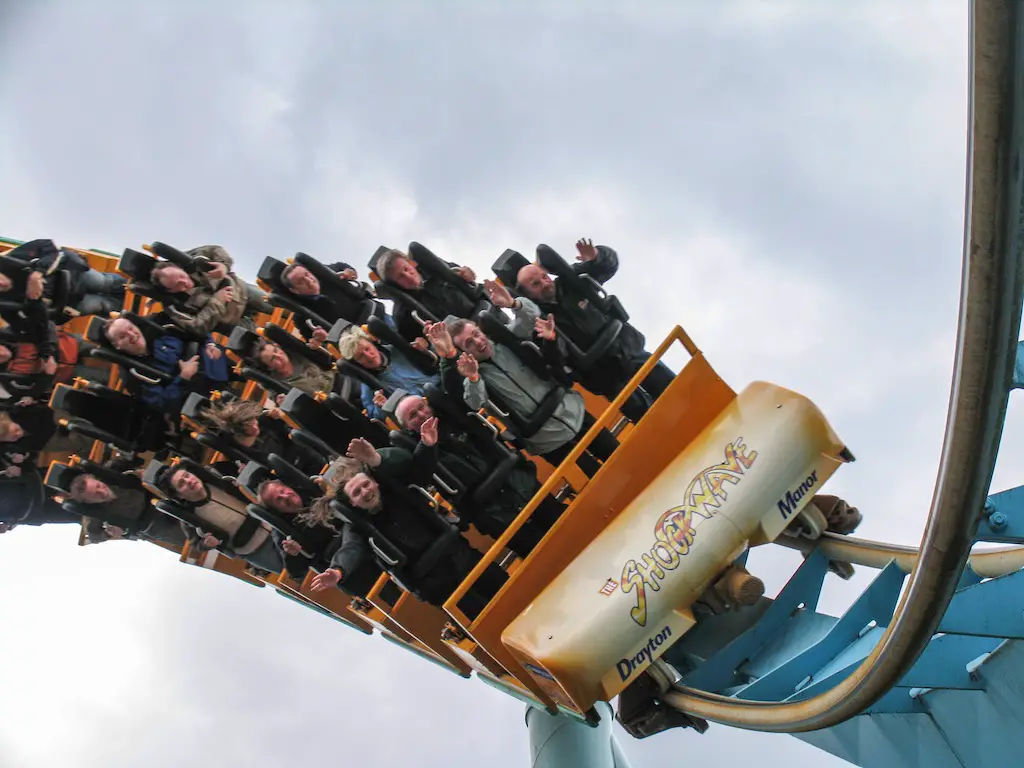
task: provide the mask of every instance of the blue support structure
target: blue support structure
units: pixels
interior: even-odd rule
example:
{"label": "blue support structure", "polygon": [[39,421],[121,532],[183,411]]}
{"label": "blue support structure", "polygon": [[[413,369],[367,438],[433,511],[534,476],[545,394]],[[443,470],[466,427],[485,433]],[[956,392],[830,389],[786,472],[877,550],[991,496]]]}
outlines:
{"label": "blue support structure", "polygon": [[[1024,641],[1024,560],[1018,552],[988,555],[963,569],[951,598],[947,580],[931,602],[932,614],[922,621],[921,611],[903,616],[899,629],[908,629],[907,615],[934,631],[922,652],[919,636],[909,643],[915,656],[899,656],[899,646],[887,648],[899,679],[883,678],[890,689],[860,713],[828,728],[793,735],[854,764],[876,768],[989,768],[1024,765]],[[958,411],[969,414],[979,402],[1001,421],[1009,389],[1024,389],[1024,341],[1017,341],[1024,280],[1024,64],[1024,2],[973,0],[971,7],[971,129],[963,302],[958,345],[967,337],[965,319],[972,318],[968,287],[990,280],[1003,292],[973,306],[975,320],[1001,300],[1006,311],[980,327],[998,331],[968,353],[965,342],[958,349],[957,366],[968,357],[993,361],[994,376],[952,392],[947,447],[958,429]],[[814,549],[777,598],[727,614],[708,616],[664,654],[663,660],[675,667],[682,686],[738,699],[762,702],[798,702],[824,694],[851,676],[874,651],[892,620],[909,565],[906,550],[871,541],[829,549],[881,573],[841,618],[817,613],[818,597],[830,562]],[[970,535],[977,541],[1024,546],[1024,486],[991,493],[981,506],[976,486],[968,504],[950,506],[959,519],[936,503],[926,539],[926,549],[933,555],[942,525],[959,525],[960,541],[944,540],[956,557],[956,565],[936,572],[951,578]],[[999,429],[956,458],[972,482],[990,482]],[[939,469],[935,498],[942,498],[946,464]],[[673,707],[700,697],[678,696],[665,698]]]}
{"label": "blue support structure", "polygon": [[553,715],[542,709],[528,707],[526,717],[530,738],[532,768],[631,768],[613,733],[614,715],[610,705],[601,701],[597,706],[601,721],[594,727],[563,714]]}

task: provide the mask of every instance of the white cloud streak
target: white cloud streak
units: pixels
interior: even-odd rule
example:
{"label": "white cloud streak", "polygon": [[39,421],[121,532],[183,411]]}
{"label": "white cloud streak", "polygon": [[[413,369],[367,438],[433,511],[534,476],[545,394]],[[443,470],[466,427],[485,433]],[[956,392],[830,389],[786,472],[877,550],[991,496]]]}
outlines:
{"label": "white cloud streak", "polygon": [[[568,255],[580,235],[617,247],[623,266],[611,286],[653,344],[681,322],[732,386],[763,378],[806,393],[821,407],[859,458],[828,486],[864,510],[866,536],[913,544],[919,535],[934,481],[950,380],[959,272],[966,114],[966,16],[960,4],[862,4],[849,8],[753,3],[716,7],[663,2],[634,5],[550,3],[512,9],[498,4],[275,4],[40,4],[0,10],[2,234],[117,250],[155,239],[182,245],[222,242],[251,274],[263,256],[303,252],[362,264],[378,245],[418,241],[483,273],[506,246],[528,254],[542,241]],[[0,751],[21,766],[278,765],[340,760],[361,765],[520,766],[528,760],[521,705],[477,683],[464,682],[277,597],[179,564],[167,553],[128,543],[76,549],[70,529],[15,532],[0,539],[0,652],[5,660],[0,713]],[[709,734],[675,733],[625,745],[636,764],[760,760],[766,765],[840,765],[797,740],[711,728]],[[996,484],[1016,485],[1024,421],[1013,407]],[[840,611],[871,575],[863,572],[852,584],[829,584],[822,607]],[[781,586],[795,561],[786,553],[765,558],[766,582]]]}

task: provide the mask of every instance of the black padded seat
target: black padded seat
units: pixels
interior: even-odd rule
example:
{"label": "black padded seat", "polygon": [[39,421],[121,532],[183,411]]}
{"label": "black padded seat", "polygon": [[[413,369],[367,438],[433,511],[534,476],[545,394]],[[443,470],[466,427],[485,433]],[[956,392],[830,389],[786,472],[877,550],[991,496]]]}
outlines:
{"label": "black padded seat", "polygon": [[529,266],[531,262],[519,252],[511,249],[506,249],[491,266],[492,270],[498,277],[504,286],[515,295],[515,288],[519,271],[525,266]]}
{"label": "black padded seat", "polygon": [[628,322],[629,317],[616,297],[608,294],[601,284],[586,274],[577,274],[570,264],[563,259],[555,250],[544,244],[539,244],[536,250],[538,263],[549,273],[554,275],[559,279],[563,279],[571,283],[577,290],[585,295],[601,309],[605,314],[622,322]]}
{"label": "black padded seat", "polygon": [[70,485],[74,478],[82,474],[90,474],[108,485],[124,488],[137,488],[140,484],[139,478],[134,474],[119,472],[88,460],[80,460],[72,464],[66,464],[55,461],[51,463],[44,478],[44,482],[47,487],[58,493],[66,494],[70,493]]}
{"label": "black padded seat", "polygon": [[286,416],[301,429],[311,434],[331,447],[334,453],[342,455],[346,452],[348,443],[358,437],[366,437],[374,442],[366,432],[369,421],[359,414],[346,419],[326,402],[319,402],[314,398],[301,390],[293,387],[279,406]]}

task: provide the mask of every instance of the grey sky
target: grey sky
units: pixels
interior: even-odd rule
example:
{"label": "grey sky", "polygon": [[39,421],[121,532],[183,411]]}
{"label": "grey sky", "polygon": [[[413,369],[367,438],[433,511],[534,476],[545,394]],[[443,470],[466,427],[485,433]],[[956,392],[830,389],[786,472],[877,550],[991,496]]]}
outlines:
{"label": "grey sky", "polygon": [[[966,117],[966,3],[830,4],[535,3],[504,11],[496,3],[234,3],[8,2],[0,4],[0,169],[0,234],[117,250],[156,239],[180,246],[222,243],[251,277],[262,256],[306,253],[362,265],[378,245],[418,241],[482,274],[506,246],[529,254],[542,241],[568,254],[579,235],[618,248],[623,266],[611,286],[653,345],[679,322],[734,389],[762,378],[810,395],[859,457],[829,485],[865,511],[864,536],[912,543],[919,536],[934,480],[949,389],[961,251]],[[0,654],[5,659],[0,710],[0,753],[26,766],[246,765],[255,768],[328,761],[364,765],[526,766],[528,757],[522,705],[475,682],[463,681],[268,593],[178,563],[167,553],[128,543],[78,549],[71,529],[16,531],[0,540]],[[682,731],[624,745],[635,764],[724,764],[756,757],[764,766],[840,765],[792,738],[741,733],[714,726],[704,737]],[[1019,408],[1011,408],[996,487],[1017,485],[1012,463],[1024,457]],[[780,586],[795,562],[789,553],[757,552],[768,586]],[[829,584],[823,607],[839,611],[872,574],[860,573],[852,583]]]}

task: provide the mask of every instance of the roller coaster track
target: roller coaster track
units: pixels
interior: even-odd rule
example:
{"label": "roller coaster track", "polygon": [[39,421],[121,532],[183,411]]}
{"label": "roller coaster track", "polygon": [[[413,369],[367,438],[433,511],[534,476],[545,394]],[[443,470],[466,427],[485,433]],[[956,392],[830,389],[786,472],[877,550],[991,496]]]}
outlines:
{"label": "roller coaster track", "polygon": [[[1024,711],[1016,639],[1024,639],[1024,546],[971,552],[978,540],[1024,544],[1024,487],[987,497],[1011,390],[1020,386],[1018,343],[1024,286],[1021,150],[1024,140],[1024,70],[1020,3],[995,0],[975,0],[970,7],[969,131],[964,256],[954,369],[944,442],[928,519],[919,549],[827,534],[817,542],[793,539],[778,542],[804,552],[805,562],[775,599],[751,609],[749,617],[715,617],[680,640],[665,656],[679,675],[660,698],[672,708],[718,723],[751,730],[794,734],[859,765],[1019,765],[1021,721],[1013,713]],[[814,612],[825,571],[845,563],[880,569],[877,578],[841,618],[828,617]],[[981,737],[975,718],[982,710],[988,720],[988,740]],[[995,680],[1010,687],[997,702]]]}
{"label": "roller coaster track", "polygon": [[[661,685],[660,702],[676,710],[726,726],[793,735],[855,764],[865,766],[979,767],[1019,765],[1024,753],[1024,595],[1024,486],[989,495],[1010,392],[1024,386],[1024,342],[1018,342],[1024,290],[1024,173],[1019,160],[1024,143],[1024,15],[1018,0],[974,0],[970,6],[969,130],[962,282],[952,384],[944,442],[926,527],[919,548],[827,534],[815,541],[785,536],[775,543],[802,553],[803,562],[777,596],[748,607],[704,618],[670,647],[651,671]],[[601,702],[601,743],[584,757],[577,732],[570,732],[550,763],[539,755],[562,729],[587,726],[531,705],[529,719],[537,766],[599,765],[591,756],[601,753],[617,767],[626,763],[610,736],[611,709]],[[879,570],[878,575],[840,618],[816,611],[824,579],[830,570],[846,576],[854,565]],[[1015,545],[994,549],[976,548],[979,541]],[[566,762],[574,751],[582,762]]]}

